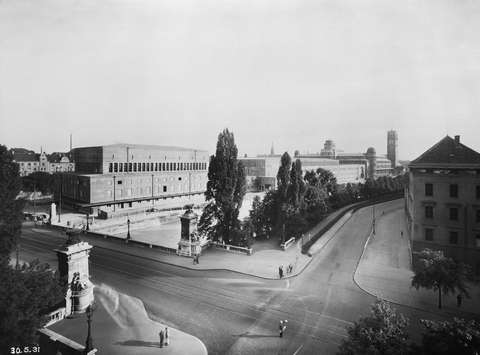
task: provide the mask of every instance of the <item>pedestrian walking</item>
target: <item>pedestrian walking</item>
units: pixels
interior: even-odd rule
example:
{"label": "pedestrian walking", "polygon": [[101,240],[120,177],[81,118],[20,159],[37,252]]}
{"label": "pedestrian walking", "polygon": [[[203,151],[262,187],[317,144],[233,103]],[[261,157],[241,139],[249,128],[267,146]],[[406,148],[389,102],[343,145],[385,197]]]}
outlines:
{"label": "pedestrian walking", "polygon": [[169,344],[169,331],[168,327],[166,327],[164,332],[164,336],[165,340],[164,342],[165,346],[168,346]]}
{"label": "pedestrian walking", "polygon": [[159,334],[160,346],[162,349],[164,342],[164,334],[163,330],[160,330]]}
{"label": "pedestrian walking", "polygon": [[289,273],[290,275],[293,271],[293,265],[291,264],[289,264]]}
{"label": "pedestrian walking", "polygon": [[197,254],[196,257],[196,263],[199,264],[199,258],[200,254]]}
{"label": "pedestrian walking", "polygon": [[403,239],[403,230],[401,230],[401,236]]}
{"label": "pedestrian walking", "polygon": [[283,278],[284,273],[283,266],[282,264],[279,269],[280,278]]}
{"label": "pedestrian walking", "polygon": [[283,337],[284,326],[283,325],[283,321],[281,320],[279,324],[279,337]]}
{"label": "pedestrian walking", "polygon": [[462,301],[462,295],[459,293],[457,296],[457,307],[461,307]]}

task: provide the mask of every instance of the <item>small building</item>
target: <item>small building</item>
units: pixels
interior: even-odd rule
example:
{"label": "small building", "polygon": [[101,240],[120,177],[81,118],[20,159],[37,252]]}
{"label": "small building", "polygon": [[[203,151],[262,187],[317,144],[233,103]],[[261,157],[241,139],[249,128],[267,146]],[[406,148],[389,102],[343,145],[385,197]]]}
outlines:
{"label": "small building", "polygon": [[20,176],[27,176],[35,172],[55,173],[58,172],[73,172],[75,168],[75,164],[71,162],[68,153],[63,153],[57,152],[47,155],[44,151],[39,154],[33,151],[22,148],[12,148],[11,151],[13,160],[19,167],[19,172]]}
{"label": "small building", "polygon": [[[460,142],[460,135],[453,138],[447,136],[409,164],[409,183],[405,191],[405,203],[406,219],[414,253],[425,248],[440,250],[446,255],[456,260],[471,264],[477,276],[480,276],[480,154]],[[415,253],[413,259],[415,263]]]}

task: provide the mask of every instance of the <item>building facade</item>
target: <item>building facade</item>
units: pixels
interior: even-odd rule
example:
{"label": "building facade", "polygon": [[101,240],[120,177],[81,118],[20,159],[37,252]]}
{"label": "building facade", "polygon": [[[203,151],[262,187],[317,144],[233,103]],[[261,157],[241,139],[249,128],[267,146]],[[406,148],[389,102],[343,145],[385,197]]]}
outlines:
{"label": "building facade", "polygon": [[391,167],[393,168],[397,167],[398,163],[398,135],[396,131],[392,130],[391,130],[387,132],[387,157],[391,162]]}
{"label": "building facade", "polygon": [[146,206],[154,207],[166,199],[203,194],[206,189],[209,154],[205,151],[175,147],[143,145],[115,144],[104,146],[77,148],[73,149],[73,154],[76,164],[76,172],[72,174],[64,174],[62,182],[62,201],[80,210],[94,213],[100,210],[109,212]]}
{"label": "building facade", "polygon": [[413,258],[415,262],[415,253],[425,248],[441,250],[448,256],[471,265],[477,276],[480,276],[480,154],[460,143],[460,136],[453,138],[447,136],[409,164],[409,184],[405,191],[405,204],[406,218],[412,244]]}
{"label": "building facade", "polygon": [[56,152],[48,155],[44,152],[38,154],[33,151],[21,148],[12,148],[11,150],[14,162],[19,166],[19,172],[20,176],[27,176],[32,173],[37,172],[53,173],[62,172],[73,172],[75,169],[75,165],[69,158],[67,153]]}
{"label": "building facade", "polygon": [[[261,190],[276,188],[276,176],[280,165],[281,159],[281,155],[267,155],[269,156],[246,157],[238,159],[244,164],[247,180],[248,187],[253,187],[254,185]],[[364,182],[365,170],[363,165],[359,164],[341,165],[338,160],[325,158],[318,155],[298,155],[293,159],[299,159],[302,164],[302,169],[304,173],[308,170],[315,170],[319,168],[331,171],[337,179],[337,183],[342,184]]]}
{"label": "building facade", "polygon": [[372,147],[368,148],[366,153],[337,153],[336,158],[340,164],[344,165],[359,164],[363,165],[365,172],[365,178],[375,179],[381,176],[387,176],[393,174],[393,170],[389,159],[382,155],[377,155],[376,150]]}

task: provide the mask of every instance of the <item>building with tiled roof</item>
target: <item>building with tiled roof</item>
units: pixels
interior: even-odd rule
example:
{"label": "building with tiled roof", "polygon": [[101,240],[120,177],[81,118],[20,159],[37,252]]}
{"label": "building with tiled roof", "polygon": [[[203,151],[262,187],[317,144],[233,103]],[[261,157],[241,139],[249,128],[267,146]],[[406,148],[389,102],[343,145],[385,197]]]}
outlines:
{"label": "building with tiled roof", "polygon": [[32,173],[37,172],[55,173],[56,172],[73,172],[75,168],[74,163],[70,161],[67,153],[60,153],[58,152],[48,155],[44,152],[38,154],[33,151],[22,148],[12,148],[11,150],[14,162],[18,163],[20,176],[27,176]]}
{"label": "building with tiled roof", "polygon": [[460,135],[453,138],[447,136],[409,164],[409,184],[405,192],[405,206],[407,223],[412,244],[413,258],[415,262],[415,252],[427,248],[443,251],[446,255],[463,262],[469,263],[473,268],[476,274],[480,278],[480,153],[466,146],[460,142]]}

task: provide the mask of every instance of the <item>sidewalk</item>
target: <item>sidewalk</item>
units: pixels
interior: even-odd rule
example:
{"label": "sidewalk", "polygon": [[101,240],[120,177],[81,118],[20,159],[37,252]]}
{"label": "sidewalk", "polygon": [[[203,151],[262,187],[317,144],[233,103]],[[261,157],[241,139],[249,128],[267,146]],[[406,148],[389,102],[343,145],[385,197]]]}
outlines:
{"label": "sidewalk", "polygon": [[[95,287],[96,309],[92,318],[92,337],[94,347],[98,349],[98,354],[114,354],[119,355],[142,354],[180,354],[207,355],[207,348],[198,338],[173,328],[169,327],[170,346],[159,348],[159,331],[165,329],[166,325],[150,320],[143,304],[139,299],[119,293],[110,287],[103,284]],[[87,326],[86,315],[83,314],[70,319],[65,319],[48,327],[48,328],[80,344],[85,344],[87,333]]]}
{"label": "sidewalk", "polygon": [[[437,313],[442,312],[458,314],[462,312],[468,312],[480,314],[480,287],[473,284],[469,291],[471,296],[470,300],[464,297],[461,309],[456,306],[456,294],[444,295],[442,302],[442,311],[437,306],[438,294],[434,291],[422,289],[417,290],[411,287],[411,280],[414,274],[411,268],[411,256],[409,242],[406,231],[405,219],[402,200],[395,203],[394,209],[386,210],[383,216],[377,209],[376,234],[371,236],[354,276],[356,283],[365,291],[375,296],[388,301]],[[403,237],[400,235],[403,230]]]}
{"label": "sidewalk", "polygon": [[[106,239],[94,236],[82,235],[82,239],[96,247],[114,250],[119,252],[195,270],[227,270],[267,279],[279,279],[278,268],[283,264],[284,278],[296,276],[304,270],[312,259],[308,254],[301,254],[301,240],[297,242],[285,251],[281,250],[276,240],[257,241],[253,246],[254,252],[251,256],[232,253],[212,247],[204,251],[201,256],[198,264],[193,264],[192,258],[180,257],[175,254],[168,254],[157,249],[131,243],[125,243],[125,238],[110,237]],[[351,214],[347,213],[326,233],[310,248],[310,255],[319,252],[327,242],[331,240],[340,226],[344,224]],[[339,214],[343,212],[344,207],[328,216],[314,227],[306,234],[305,241],[307,241],[308,235],[312,236],[320,230]],[[292,274],[286,274],[286,269],[290,263],[293,267]],[[132,231],[132,239],[135,240],[139,237]],[[156,234],[148,238],[157,238],[162,236]],[[146,235],[141,235],[142,239],[148,239]],[[49,232],[47,227],[45,233]]]}

